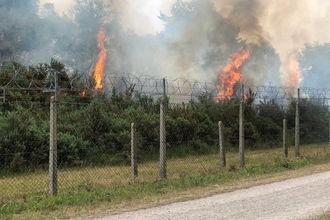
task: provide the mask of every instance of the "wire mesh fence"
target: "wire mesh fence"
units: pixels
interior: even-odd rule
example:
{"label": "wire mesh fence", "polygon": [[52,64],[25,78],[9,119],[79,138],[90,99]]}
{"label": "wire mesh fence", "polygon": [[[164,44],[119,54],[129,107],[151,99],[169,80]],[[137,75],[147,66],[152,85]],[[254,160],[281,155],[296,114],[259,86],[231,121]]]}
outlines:
{"label": "wire mesh fence", "polygon": [[[218,95],[221,88],[211,83],[182,80],[160,79],[152,77],[139,77],[128,74],[108,76],[103,90],[95,90],[86,82],[80,82],[77,75],[69,82],[58,79],[59,93],[58,102],[50,97],[56,89],[52,77],[45,78],[44,86],[37,86],[39,81],[34,74],[26,88],[19,83],[21,78],[16,72],[13,77],[2,85],[0,123],[0,204],[25,200],[32,197],[42,197],[52,194],[74,193],[84,190],[90,191],[97,188],[110,188],[131,184],[132,181],[143,184],[166,178],[171,179],[216,173],[224,169],[221,165],[219,143],[219,120],[223,125],[223,144],[226,154],[227,168],[234,169],[239,166],[238,147],[242,144],[248,151],[245,155],[245,164],[252,166],[257,164],[250,158],[258,157],[258,149],[273,149],[279,157],[283,157],[283,119],[287,119],[287,144],[294,147],[296,139],[296,101],[299,101],[300,116],[299,123],[301,144],[324,143],[329,142],[328,90],[304,89],[298,90],[290,88],[245,85],[244,89],[239,85],[231,98],[219,100]],[[243,101],[244,112],[243,143],[240,142],[240,105]],[[56,153],[56,164],[50,160],[52,153]],[[132,145],[136,145],[136,157],[132,156]],[[266,163],[268,158],[259,158],[259,163]],[[132,158],[135,158],[136,167],[132,170]],[[83,88],[72,85],[87,85]]]}

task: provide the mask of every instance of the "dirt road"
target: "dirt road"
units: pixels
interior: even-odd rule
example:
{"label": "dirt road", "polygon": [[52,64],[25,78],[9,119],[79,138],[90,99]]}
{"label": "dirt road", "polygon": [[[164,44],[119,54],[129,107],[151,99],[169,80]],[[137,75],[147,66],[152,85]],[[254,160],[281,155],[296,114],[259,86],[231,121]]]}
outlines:
{"label": "dirt road", "polygon": [[279,219],[283,220],[288,219],[310,219],[330,209],[330,171],[269,184],[217,195],[205,198],[147,209],[99,218],[103,220],[126,220],[130,219],[139,220],[181,220],[186,219],[203,220],[226,219],[245,219],[249,220],[254,219]]}

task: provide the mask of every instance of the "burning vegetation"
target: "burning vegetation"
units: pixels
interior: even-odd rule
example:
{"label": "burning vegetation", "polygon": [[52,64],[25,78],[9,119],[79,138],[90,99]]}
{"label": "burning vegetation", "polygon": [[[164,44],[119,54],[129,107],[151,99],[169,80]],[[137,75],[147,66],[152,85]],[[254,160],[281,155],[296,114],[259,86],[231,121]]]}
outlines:
{"label": "burning vegetation", "polygon": [[96,65],[94,75],[95,83],[96,81],[95,89],[102,89],[103,87],[103,72],[107,55],[106,52],[106,50],[104,42],[106,34],[104,28],[101,28],[97,36],[98,44],[98,45],[100,49],[99,55],[99,59]]}
{"label": "burning vegetation", "polygon": [[225,67],[222,70],[220,67],[217,71],[219,78],[220,84],[219,89],[220,91],[218,95],[218,100],[230,99],[234,94],[234,89],[235,85],[239,82],[242,83],[243,79],[243,75],[240,70],[240,69],[244,63],[251,55],[251,50],[252,49],[249,48],[245,49],[240,49],[240,53],[236,53],[232,54],[230,61],[230,63]]}

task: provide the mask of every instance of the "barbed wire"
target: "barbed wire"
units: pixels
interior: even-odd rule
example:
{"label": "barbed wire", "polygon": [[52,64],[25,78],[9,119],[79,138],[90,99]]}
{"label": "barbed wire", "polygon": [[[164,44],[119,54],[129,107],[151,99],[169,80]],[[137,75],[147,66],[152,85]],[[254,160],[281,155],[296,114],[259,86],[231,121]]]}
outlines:
{"label": "barbed wire", "polygon": [[[254,93],[255,99],[260,101],[275,100],[278,102],[300,98],[307,98],[327,102],[330,98],[330,88],[325,88],[321,89],[305,87],[298,88],[281,86],[265,85],[255,85],[249,82],[237,83],[233,89],[234,93],[230,96],[233,98],[242,96],[242,84],[244,84],[244,93],[246,94],[250,91]],[[105,73],[103,79],[103,87],[102,92],[107,95],[112,93],[113,89],[117,92],[131,95],[138,94],[156,96],[162,95],[164,90],[163,80],[160,76],[138,75],[134,75],[130,73]],[[5,95],[6,91],[13,90],[34,90],[51,91],[55,89],[55,74],[64,74],[54,69],[48,68],[42,70],[36,70],[32,73],[27,73],[13,68],[12,76],[0,76],[0,94]],[[224,89],[219,82],[203,81],[179,78],[173,79],[169,78],[165,78],[165,87],[166,95],[171,96],[196,98],[202,95],[209,95],[215,99],[217,99],[219,93]],[[59,91],[70,91],[83,92],[94,91],[95,83],[91,75],[85,74],[69,74],[69,79],[64,80],[59,78]]]}

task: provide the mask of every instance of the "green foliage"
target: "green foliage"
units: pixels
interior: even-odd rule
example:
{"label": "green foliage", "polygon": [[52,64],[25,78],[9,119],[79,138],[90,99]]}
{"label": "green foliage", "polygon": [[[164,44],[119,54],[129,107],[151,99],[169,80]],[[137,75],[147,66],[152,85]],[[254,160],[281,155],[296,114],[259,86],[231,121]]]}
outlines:
{"label": "green foliage", "polygon": [[214,144],[215,137],[217,131],[216,126],[210,119],[209,115],[204,111],[204,107],[196,105],[194,106],[185,108],[178,105],[175,105],[168,109],[167,114],[167,122],[166,126],[167,134],[167,141],[170,143],[187,143],[199,140],[206,143],[210,145]]}
{"label": "green foliage", "polygon": [[[301,99],[299,103],[300,119],[300,132],[301,142],[305,144],[311,143],[328,141],[328,136],[329,132],[328,125],[328,121],[329,117],[328,108],[322,100],[317,100]],[[287,112],[288,126],[289,129],[294,129],[295,125],[296,102],[292,102],[289,107]]]}
{"label": "green foliage", "polygon": [[[89,97],[84,97],[81,93],[74,91],[60,91],[57,124],[58,161],[60,166],[117,165],[128,164],[130,156],[131,123],[135,123],[137,130],[138,156],[139,161],[158,158],[159,152],[159,117],[161,99],[154,100],[150,95],[133,94],[135,85],[130,85],[122,94],[113,87],[111,95],[107,95],[101,91],[90,91]],[[45,167],[48,162],[49,140],[49,94],[43,93],[39,90],[8,90],[6,94],[6,102],[2,104],[0,114],[0,170],[9,170],[18,172],[24,169]],[[224,125],[225,145],[228,150],[235,150],[238,146],[239,135],[238,118],[241,99],[223,100],[215,101],[211,93],[202,93],[196,101],[192,100],[187,104],[170,104],[168,96],[166,102],[166,138],[171,156],[181,156],[208,153],[217,148],[218,142],[218,122],[222,121]],[[294,133],[295,109],[295,102],[291,103],[288,109],[284,109],[273,100],[269,101],[262,101],[259,105],[255,105],[255,98],[257,94],[250,89],[244,101],[244,126],[246,147],[254,149],[277,146],[282,142],[282,122],[285,115],[288,120],[289,134]],[[40,87],[47,86],[55,71],[59,72],[60,88],[69,88],[73,77],[79,77],[76,73],[72,76],[66,73],[64,65],[53,59],[50,64],[43,64],[27,67],[17,62],[8,63],[0,72],[0,76],[9,80],[15,76],[18,83],[12,85],[18,87],[32,81]],[[303,143],[319,142],[326,141],[328,137],[328,110],[324,103],[320,101],[301,99],[300,104],[300,125],[301,139]],[[289,143],[293,142],[289,137]]]}
{"label": "green foliage", "polygon": [[46,165],[48,161],[47,149],[49,138],[48,129],[49,131],[49,124],[47,119],[45,121],[44,114],[36,115],[32,109],[27,109],[19,106],[16,111],[5,112],[0,115],[0,155],[2,163],[0,165],[0,169],[10,169],[14,171],[20,171],[28,167],[36,167]]}
{"label": "green foliage", "polygon": [[256,119],[254,125],[258,131],[259,135],[260,135],[261,141],[279,141],[281,138],[282,131],[281,127],[277,125],[274,121],[271,120],[271,118],[263,117],[256,117]]}
{"label": "green foliage", "polygon": [[281,106],[276,103],[274,99],[268,101],[267,100],[261,101],[259,107],[258,105],[259,116],[266,118],[268,118],[279,126],[281,126],[283,122],[284,116],[286,112],[285,111]]}

